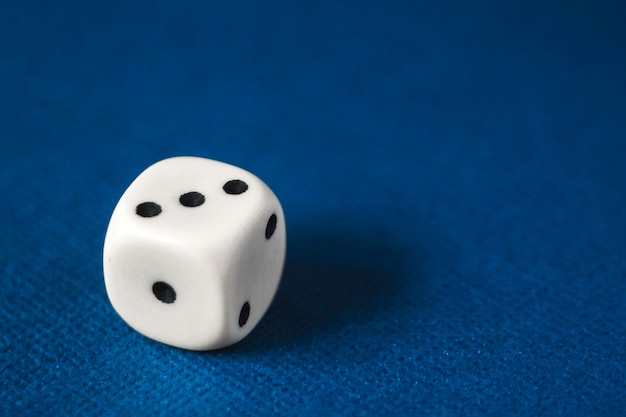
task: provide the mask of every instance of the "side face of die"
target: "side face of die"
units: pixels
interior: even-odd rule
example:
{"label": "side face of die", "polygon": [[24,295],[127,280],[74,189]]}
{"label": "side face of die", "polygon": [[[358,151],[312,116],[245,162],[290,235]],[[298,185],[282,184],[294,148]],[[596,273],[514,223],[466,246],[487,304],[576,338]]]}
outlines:
{"label": "side face of die", "polygon": [[286,234],[283,210],[276,196],[259,178],[240,168],[220,162],[198,157],[176,157],[157,162],[138,176],[121,197],[111,217],[105,240],[103,257],[105,284],[110,301],[117,312],[131,327],[148,337],[178,347],[195,350],[217,349],[239,341],[255,327],[271,303],[279,283],[284,263],[286,244]]}

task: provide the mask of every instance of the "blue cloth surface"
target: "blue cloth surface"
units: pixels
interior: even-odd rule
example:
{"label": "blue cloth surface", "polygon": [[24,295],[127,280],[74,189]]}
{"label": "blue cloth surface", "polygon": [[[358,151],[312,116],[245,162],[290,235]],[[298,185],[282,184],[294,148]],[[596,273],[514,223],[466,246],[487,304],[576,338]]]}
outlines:
{"label": "blue cloth surface", "polygon": [[[256,415],[618,416],[626,411],[626,5],[623,1],[529,2],[321,1],[297,2],[58,2],[4,1],[0,11],[0,415]],[[287,220],[288,252],[282,283],[269,312],[254,331],[239,344],[216,352],[196,353],[159,344],[131,330],[109,305],[102,276],[102,245],[110,214],[126,186],[149,164],[174,155],[197,155],[228,162],[252,171],[270,185],[282,201]]]}

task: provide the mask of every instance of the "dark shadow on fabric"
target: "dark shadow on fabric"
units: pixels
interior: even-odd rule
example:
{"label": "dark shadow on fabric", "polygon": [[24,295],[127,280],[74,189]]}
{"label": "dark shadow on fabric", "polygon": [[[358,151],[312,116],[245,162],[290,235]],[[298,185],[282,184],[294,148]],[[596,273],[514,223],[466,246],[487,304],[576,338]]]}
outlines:
{"label": "dark shadow on fabric", "polygon": [[400,279],[408,250],[401,242],[383,231],[372,229],[366,231],[335,228],[331,230],[319,230],[292,234],[289,239],[286,263],[280,287],[270,309],[254,331],[241,342],[221,351],[242,353],[261,350],[300,342],[315,335],[341,326],[349,321],[353,324],[380,311],[394,302],[394,298],[402,289]]}

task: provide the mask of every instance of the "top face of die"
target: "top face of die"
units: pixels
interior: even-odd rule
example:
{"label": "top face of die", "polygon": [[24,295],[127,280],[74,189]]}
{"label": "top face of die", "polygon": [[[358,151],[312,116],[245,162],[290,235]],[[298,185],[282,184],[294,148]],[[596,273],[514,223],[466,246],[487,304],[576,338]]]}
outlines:
{"label": "top face of die", "polygon": [[196,157],[176,157],[161,161],[151,166],[139,175],[122,196],[115,210],[114,218],[118,221],[109,226],[114,228],[118,226],[156,240],[165,240],[172,244],[180,242],[188,243],[191,237],[200,235],[203,244],[237,242],[237,231],[243,232],[257,220],[255,216],[273,193],[259,178],[245,170],[222,162]]}

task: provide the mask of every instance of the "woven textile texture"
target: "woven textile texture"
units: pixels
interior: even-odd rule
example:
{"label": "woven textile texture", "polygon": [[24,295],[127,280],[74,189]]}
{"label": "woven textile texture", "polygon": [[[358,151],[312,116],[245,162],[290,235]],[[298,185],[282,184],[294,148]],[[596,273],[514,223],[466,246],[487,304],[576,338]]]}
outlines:
{"label": "woven textile texture", "polygon": [[[338,1],[270,2],[8,1],[0,3],[0,416],[279,415],[350,416],[620,416],[626,411],[626,6],[623,1],[514,2]],[[102,247],[109,216],[126,186],[148,165],[175,154],[203,156],[241,166],[262,178],[281,199],[287,220],[288,245],[285,272],[275,300],[259,326],[242,342],[217,352],[191,352],[156,343],[129,329],[109,304],[102,276]]]}

